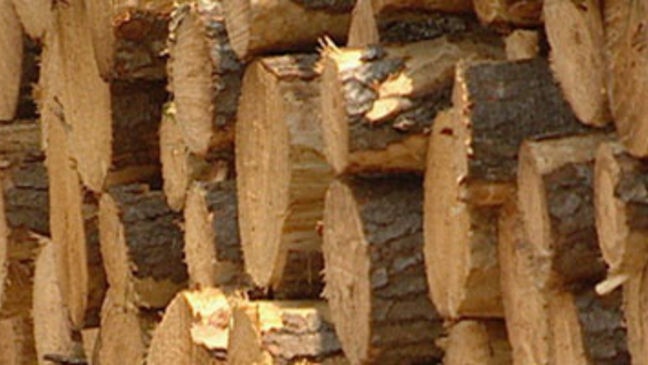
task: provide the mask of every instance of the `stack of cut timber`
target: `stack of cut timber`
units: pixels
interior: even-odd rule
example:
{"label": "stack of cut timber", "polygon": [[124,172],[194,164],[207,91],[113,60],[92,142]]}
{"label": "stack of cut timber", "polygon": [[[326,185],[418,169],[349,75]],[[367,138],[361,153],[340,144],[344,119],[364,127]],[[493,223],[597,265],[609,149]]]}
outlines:
{"label": "stack of cut timber", "polygon": [[645,54],[646,10],[642,4],[627,1],[493,0],[0,0],[0,237],[0,364],[438,364],[645,364],[648,358],[648,142],[642,99],[648,60]]}

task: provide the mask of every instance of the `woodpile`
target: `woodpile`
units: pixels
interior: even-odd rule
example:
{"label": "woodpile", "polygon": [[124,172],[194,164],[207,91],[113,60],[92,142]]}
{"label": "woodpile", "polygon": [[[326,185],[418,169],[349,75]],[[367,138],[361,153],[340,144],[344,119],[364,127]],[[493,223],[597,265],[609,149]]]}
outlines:
{"label": "woodpile", "polygon": [[648,364],[648,124],[642,96],[648,68],[644,3],[617,1],[493,0],[0,0],[0,360],[0,364],[329,364],[540,364]]}

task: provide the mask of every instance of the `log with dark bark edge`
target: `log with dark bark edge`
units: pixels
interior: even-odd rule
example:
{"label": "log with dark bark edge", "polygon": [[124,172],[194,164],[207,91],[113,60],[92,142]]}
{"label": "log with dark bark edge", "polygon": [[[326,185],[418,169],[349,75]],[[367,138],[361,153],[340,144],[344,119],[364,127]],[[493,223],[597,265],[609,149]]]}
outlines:
{"label": "log with dark bark edge", "polygon": [[146,360],[147,364],[154,365],[177,364],[226,364],[231,312],[227,297],[219,289],[208,288],[197,291],[183,291],[178,294],[166,309],[163,318],[153,333]]}
{"label": "log with dark bark edge", "polygon": [[14,316],[0,320],[0,363],[8,365],[37,364],[37,359],[34,347],[34,343],[31,320],[28,316]]}
{"label": "log with dark bark edge", "polygon": [[604,33],[602,15],[598,0],[586,0],[577,2],[558,0],[545,0],[543,4],[543,16],[545,23],[545,28],[551,49],[550,58],[552,71],[577,118],[585,124],[595,126],[602,126],[611,121],[606,88],[607,69],[604,57]]}
{"label": "log with dark bark edge", "polygon": [[0,3],[0,36],[0,52],[3,56],[0,60],[0,82],[3,86],[0,91],[0,121],[8,121],[13,119],[16,111],[19,95],[23,53],[23,36],[21,26],[11,0],[1,0]]}
{"label": "log with dark bark edge", "polygon": [[170,81],[170,88],[173,93],[177,111],[176,118],[186,145],[190,152],[204,156],[210,150],[233,149],[234,125],[244,67],[231,48],[226,30],[221,2],[211,2],[197,1],[177,7],[174,12],[169,44],[170,57],[168,70]]}
{"label": "log with dark bark edge", "polygon": [[610,107],[620,140],[632,155],[639,157],[648,157],[648,141],[645,137],[648,133],[648,104],[644,103],[648,78],[648,53],[645,52],[646,48],[645,24],[648,17],[648,8],[643,1],[629,1],[607,0],[603,2],[604,23],[606,42],[606,52],[608,71],[608,94]]}
{"label": "log with dark bark edge", "polygon": [[113,294],[120,295],[109,290],[102,308],[100,330],[91,363],[96,364],[143,364],[151,341],[151,336],[160,319],[160,313],[155,310],[140,310],[131,306],[120,306],[115,299]]}
{"label": "log with dark bark edge", "polygon": [[248,60],[255,55],[263,53],[275,53],[291,50],[314,50],[319,38],[326,35],[342,43],[346,38],[350,22],[350,16],[355,0],[347,0],[324,1],[316,0],[223,0],[223,6],[227,29],[233,49],[241,59]]}
{"label": "log with dark bark edge", "polygon": [[321,238],[314,227],[322,217],[325,191],[332,177],[331,170],[324,159],[320,121],[318,110],[320,95],[318,74],[314,68],[318,57],[313,54],[299,54],[259,59],[248,67],[244,78],[236,128],[236,163],[240,234],[247,272],[257,286],[274,288],[275,295],[285,298],[306,298],[317,297],[321,288],[319,274],[321,270]]}
{"label": "log with dark bark edge", "polygon": [[598,242],[603,257],[608,267],[608,279],[597,286],[597,290],[603,293],[614,289],[633,276],[640,275],[648,259],[648,228],[645,217],[648,207],[648,201],[645,188],[648,175],[647,164],[627,154],[621,145],[615,142],[611,142],[600,145],[596,157],[594,185],[594,200],[596,211],[596,225],[598,236]]}
{"label": "log with dark bark edge", "polygon": [[165,60],[163,54],[173,2],[172,0],[139,0],[135,1],[121,0],[114,1],[106,0],[83,0],[89,27],[86,31],[92,40],[92,49],[88,55],[93,57],[98,67],[98,71],[104,80],[121,79],[154,79],[159,80],[165,78]]}
{"label": "log with dark bark edge", "polygon": [[148,186],[137,184],[114,186],[101,196],[99,210],[99,221],[101,249],[109,285],[114,293],[112,300],[121,306],[131,303],[144,308],[164,308],[180,289],[186,287],[187,273],[184,261],[182,232],[179,226],[181,215],[171,211],[166,204],[161,192],[149,190]]}
{"label": "log with dark bark edge", "polygon": [[505,203],[500,213],[498,224],[498,254],[500,269],[500,281],[504,311],[514,364],[549,364],[551,345],[551,335],[549,323],[548,298],[541,289],[542,284],[546,278],[545,272],[536,268],[531,255],[530,245],[525,234],[521,216],[517,206],[517,200],[512,198]]}
{"label": "log with dark bark edge", "polygon": [[59,265],[56,255],[57,249],[52,241],[46,238],[40,237],[39,239],[42,246],[35,263],[33,295],[33,305],[31,309],[33,318],[33,329],[36,352],[41,365],[51,364],[44,360],[45,355],[54,354],[71,358],[83,358],[83,349],[78,338],[78,333],[73,330],[68,311],[64,302],[59,283]]}
{"label": "log with dark bark edge", "polygon": [[506,327],[503,321],[495,320],[463,320],[452,325],[449,330],[449,335],[443,342],[442,347],[444,347],[445,353],[443,364],[448,365],[485,364],[486,365],[502,365],[513,364],[511,353],[511,348],[508,342]]}
{"label": "log with dark bark edge", "polygon": [[58,283],[65,306],[68,310],[70,319],[75,329],[98,326],[101,307],[106,288],[106,278],[101,257],[98,227],[98,203],[95,197],[82,187],[78,174],[74,167],[70,152],[67,147],[67,136],[64,121],[46,112],[43,116],[43,123],[47,123],[46,164],[48,173],[50,194],[50,220],[52,241],[56,248],[56,256],[58,260]]}
{"label": "log with dark bark edge", "polygon": [[5,125],[0,125],[0,168],[5,168],[10,165],[18,163],[27,156],[32,155],[40,155],[41,143],[41,133],[38,121],[34,120],[17,120]]}
{"label": "log with dark bark edge", "polygon": [[243,301],[234,305],[228,352],[228,363],[235,365],[260,364],[300,364],[345,365],[350,363],[344,357],[330,318],[329,309],[325,302],[319,301]]}
{"label": "log with dark bark edge", "polygon": [[501,27],[505,29],[514,26],[537,26],[542,24],[542,8],[543,0],[473,0],[474,9],[481,21],[486,24]]}
{"label": "log with dark bark edge", "polygon": [[541,267],[549,273],[547,288],[569,289],[574,285],[594,284],[605,277],[605,267],[598,244],[595,223],[593,188],[594,162],[596,150],[601,143],[611,138],[603,133],[593,133],[588,135],[524,142],[520,149],[518,176],[518,200],[533,256]]}
{"label": "log with dark bark edge", "polygon": [[321,109],[325,151],[328,161],[337,173],[371,170],[424,170],[427,139],[426,135],[437,112],[449,105],[455,65],[460,59],[490,59],[503,57],[503,51],[498,42],[491,43],[469,38],[442,37],[437,39],[390,47],[372,46],[362,49],[339,49],[330,42],[323,52],[322,99]]}
{"label": "log with dark bark edge", "polygon": [[352,177],[342,181],[334,180],[327,193],[324,218],[324,237],[323,250],[325,261],[325,274],[326,287],[324,293],[331,307],[332,317],[345,354],[353,364],[366,363],[395,364],[434,361],[441,357],[441,350],[433,344],[443,331],[441,320],[427,296],[427,284],[425,278],[422,250],[423,243],[422,220],[422,182],[420,177],[405,174],[368,177]]}
{"label": "log with dark bark edge", "polygon": [[51,25],[53,13],[53,5],[51,0],[11,0],[24,31],[30,37],[34,39],[42,39],[44,36],[46,31]]}
{"label": "log with dark bark edge", "polygon": [[622,304],[627,331],[628,350],[630,352],[633,364],[645,365],[648,360],[648,344],[646,341],[646,335],[648,335],[648,300],[648,267],[645,267],[640,273],[630,278],[623,286],[623,304]]}
{"label": "log with dark bark edge", "polygon": [[210,287],[226,285],[233,285],[242,286],[249,284],[249,278],[245,272],[239,233],[238,212],[236,188],[236,182],[232,180],[210,183],[194,183],[188,195],[187,204],[184,210],[185,226],[185,254],[189,277],[191,287]]}
{"label": "log with dark bark edge", "polygon": [[538,31],[534,30],[529,30],[519,29],[512,32],[505,39],[507,59],[511,61],[530,59],[535,58],[540,53],[540,36]]}
{"label": "log with dark bark edge", "polygon": [[[348,37],[347,47],[364,47],[374,44],[399,43],[412,42],[436,38],[443,35],[461,33],[480,28],[478,21],[474,15],[465,13],[472,8],[472,1],[390,1],[358,0],[353,10]],[[450,14],[452,13],[463,13],[465,14]]]}
{"label": "log with dark bark edge", "polygon": [[627,347],[627,339],[626,330],[621,309],[621,291],[619,290],[603,297],[599,296],[590,288],[581,288],[575,291],[560,291],[551,293],[549,312],[552,329],[553,348],[552,359],[554,364],[630,364],[630,357]]}

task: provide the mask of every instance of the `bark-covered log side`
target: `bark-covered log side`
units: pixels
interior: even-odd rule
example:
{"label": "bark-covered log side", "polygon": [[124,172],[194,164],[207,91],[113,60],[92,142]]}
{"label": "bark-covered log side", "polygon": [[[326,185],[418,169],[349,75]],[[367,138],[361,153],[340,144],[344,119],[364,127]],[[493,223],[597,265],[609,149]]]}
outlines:
{"label": "bark-covered log side", "polygon": [[47,172],[41,155],[26,157],[19,163],[6,170],[0,170],[1,185],[3,189],[5,214],[7,224],[11,230],[25,230],[44,235],[49,235],[49,201]]}
{"label": "bark-covered log side", "polygon": [[376,15],[376,24],[381,43],[407,43],[437,38],[444,35],[454,35],[473,32],[478,33],[487,31],[479,23],[475,16],[470,14],[450,14],[441,12],[427,11],[417,11],[408,10],[398,12]]}
{"label": "bark-covered log side", "polygon": [[513,181],[516,175],[518,150],[523,140],[574,135],[588,131],[576,119],[554,81],[546,61],[541,59],[523,61],[503,62],[464,63],[458,66],[457,78],[455,86],[454,103],[468,120],[472,130],[471,145],[473,158],[469,159],[469,178],[497,182]]}
{"label": "bark-covered log side", "polygon": [[220,183],[209,183],[205,184],[204,188],[206,192],[205,199],[208,209],[212,217],[212,229],[214,233],[214,241],[216,256],[217,260],[234,262],[238,264],[243,264],[243,259],[238,228],[238,215],[236,189],[235,181],[231,180]]}
{"label": "bark-covered log side", "polygon": [[324,268],[324,262],[321,252],[315,251],[289,250],[286,255],[285,269],[280,283],[272,289],[273,297],[280,299],[289,299],[316,298],[320,296],[324,285],[319,274]]}
{"label": "bark-covered log side", "polygon": [[324,11],[332,13],[347,13],[352,10],[356,0],[290,0],[297,4],[298,4],[306,9],[313,10]]}

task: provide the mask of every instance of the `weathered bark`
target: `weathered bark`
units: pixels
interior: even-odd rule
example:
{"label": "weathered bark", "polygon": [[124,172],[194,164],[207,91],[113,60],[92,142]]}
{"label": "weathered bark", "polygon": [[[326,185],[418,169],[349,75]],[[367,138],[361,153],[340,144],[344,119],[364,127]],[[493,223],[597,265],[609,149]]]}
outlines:
{"label": "weathered bark", "polygon": [[603,279],[605,272],[605,265],[601,256],[596,233],[593,190],[594,161],[596,150],[599,144],[610,139],[605,134],[599,133],[567,138],[550,139],[536,142],[528,141],[523,144],[520,150],[518,181],[518,197],[525,228],[532,248],[533,256],[551,273],[547,288],[570,288],[575,285],[593,284]]}
{"label": "weathered bark", "polygon": [[333,327],[330,318],[327,305],[323,302],[289,301],[255,301],[238,303],[233,309],[233,317],[228,350],[228,363],[235,365],[260,364],[301,364],[344,365],[349,363],[344,357]]}
{"label": "weathered bark", "polygon": [[24,30],[27,35],[34,39],[42,39],[52,23],[53,11],[54,7],[51,0],[12,0],[13,5]]}
{"label": "weathered bark", "polygon": [[518,29],[509,34],[505,39],[507,59],[511,61],[530,59],[537,57],[540,51],[540,36],[538,31]]}
{"label": "weathered bark", "polygon": [[374,10],[379,13],[385,11],[409,9],[414,10],[435,10],[452,13],[457,12],[470,12],[473,8],[471,0],[371,0]]}
{"label": "weathered bark", "polygon": [[601,253],[608,267],[608,279],[597,287],[597,291],[604,292],[611,291],[633,276],[640,275],[647,261],[648,255],[648,228],[645,217],[648,205],[648,197],[645,189],[648,173],[645,163],[628,155],[618,143],[609,142],[601,145],[598,150],[596,158],[594,185],[594,200],[596,211],[596,225]]}
{"label": "weathered bark", "polygon": [[193,2],[176,8],[169,45],[170,60],[168,69],[170,80],[170,88],[173,93],[177,111],[176,119],[186,145],[190,152],[203,156],[210,150],[229,150],[233,149],[234,126],[244,67],[232,50],[226,30],[221,2]]}
{"label": "weathered bark", "polygon": [[648,363],[648,343],[646,340],[648,333],[648,293],[648,267],[645,267],[641,272],[628,280],[623,286],[623,309],[625,322],[627,329],[627,335],[628,349],[631,355],[632,360],[632,364],[644,365]]}
{"label": "weathered bark", "polygon": [[511,353],[511,348],[508,342],[506,327],[503,321],[491,320],[484,320],[480,321],[470,320],[464,320],[453,325],[450,329],[448,338],[444,341],[443,346],[445,353],[443,363],[446,365],[462,365],[471,364],[500,365],[513,364]]}
{"label": "weathered bark", "polygon": [[522,218],[518,210],[516,199],[511,199],[505,203],[501,211],[498,226],[498,255],[500,267],[500,281],[504,311],[512,352],[513,364],[533,364],[544,365],[549,364],[551,349],[551,335],[549,323],[548,298],[542,290],[547,275],[542,269],[537,267],[532,257],[529,241],[524,230]]}
{"label": "weathered bark", "polygon": [[32,330],[32,322],[30,316],[15,316],[0,320],[0,362],[4,365],[19,365],[34,364],[38,362],[34,348],[34,342]]}
{"label": "weathered bark", "polygon": [[[272,287],[280,296],[303,298],[318,296],[320,287],[318,277],[321,270],[321,240],[315,229],[318,220],[322,218],[325,192],[332,175],[330,168],[324,159],[319,115],[313,113],[319,104],[319,80],[314,69],[317,58],[315,54],[263,58],[249,66],[244,78],[236,131],[236,167],[241,240],[247,271],[257,286]],[[296,265],[303,265],[303,260],[312,261],[302,271],[296,270]]]}
{"label": "weathered bark", "polygon": [[9,166],[17,164],[24,159],[31,155],[35,157],[41,154],[41,135],[40,128],[37,121],[33,120],[20,120],[4,125],[0,125],[0,168],[5,168]]}
{"label": "weathered bark", "polygon": [[171,211],[165,203],[161,192],[149,190],[146,185],[133,184],[114,187],[102,195],[99,208],[99,221],[101,249],[109,285],[114,293],[113,299],[120,307],[129,303],[145,308],[162,308],[186,285],[187,275],[184,261],[182,233],[178,224],[182,216]]}
{"label": "weathered bark", "polygon": [[230,306],[226,297],[219,289],[208,289],[197,291],[184,291],[179,293],[166,309],[163,318],[153,333],[146,360],[147,364],[155,365],[162,364],[226,364],[231,312]]}
{"label": "weathered bark", "polygon": [[353,364],[366,363],[395,364],[434,361],[441,356],[441,350],[434,345],[434,341],[442,334],[442,323],[427,295],[422,249],[422,199],[421,178],[408,175],[393,175],[384,177],[364,178],[357,177],[344,181],[334,181],[327,193],[324,218],[324,237],[323,250],[325,261],[325,274],[326,287],[324,293],[331,307],[332,317],[346,356]]}
{"label": "weathered bark", "polygon": [[512,26],[536,26],[542,24],[542,10],[543,0],[474,0],[473,3],[475,12],[483,23],[499,27],[506,29]]}
{"label": "weathered bark", "polygon": [[544,0],[543,9],[544,24],[551,50],[550,58],[552,71],[577,118],[585,124],[595,126],[602,126],[611,121],[607,97],[606,84],[607,71],[604,56],[604,35],[603,22],[598,0],[586,0],[577,2],[558,0]]}
{"label": "weathered bark", "polygon": [[253,56],[263,53],[274,53],[291,50],[314,50],[319,38],[325,35],[343,43],[348,31],[350,20],[350,14],[354,4],[354,0],[340,0],[331,2],[315,0],[263,0],[259,1],[247,0],[223,0],[223,7],[227,28],[233,49],[241,59],[248,60]]}
{"label": "weathered bark", "polygon": [[646,41],[645,23],[648,18],[648,7],[644,1],[629,1],[605,0],[603,4],[604,23],[606,42],[606,51],[608,70],[608,93],[610,106],[612,114],[620,140],[632,155],[639,157],[648,156],[648,140],[644,137],[648,135],[648,104],[644,103],[648,81],[648,55],[645,51]]}
{"label": "weathered bark", "polygon": [[229,181],[210,183],[194,183],[189,193],[186,207],[184,211],[185,225],[185,255],[191,286],[203,287],[210,287],[226,285],[246,285],[249,281],[244,269],[243,256],[239,235],[238,213],[236,187],[236,181]]}
{"label": "weathered bark", "polygon": [[427,140],[426,135],[437,112],[449,105],[455,65],[460,59],[488,59],[504,57],[498,42],[492,44],[478,39],[442,37],[434,40],[390,47],[372,46],[362,49],[339,49],[330,43],[323,52],[322,99],[321,108],[326,157],[336,173],[375,170],[423,170]]}
{"label": "weathered bark", "polygon": [[23,36],[21,26],[11,0],[1,0],[0,3],[0,36],[0,52],[3,56],[0,60],[0,82],[3,86],[0,90],[0,121],[8,121],[13,119],[16,111],[19,95],[21,74],[23,55]]}

